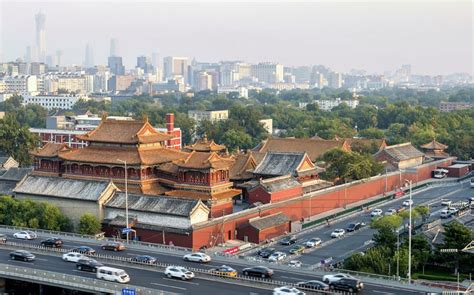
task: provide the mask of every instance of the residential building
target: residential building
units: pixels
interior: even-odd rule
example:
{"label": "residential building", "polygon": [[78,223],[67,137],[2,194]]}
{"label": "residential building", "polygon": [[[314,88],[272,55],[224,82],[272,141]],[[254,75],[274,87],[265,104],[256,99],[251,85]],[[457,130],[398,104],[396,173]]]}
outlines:
{"label": "residential building", "polygon": [[219,94],[224,93],[224,94],[235,93],[239,96],[238,97],[248,98],[249,96],[248,88],[244,87],[225,86],[219,86],[217,90],[218,95]]}
{"label": "residential building", "polygon": [[30,71],[31,75],[35,75],[38,76],[44,74],[46,71],[46,65],[43,63],[36,62],[32,62],[30,65]]}
{"label": "residential building", "polygon": [[227,110],[203,110],[205,111],[197,110],[189,110],[188,113],[188,117],[193,119],[197,122],[199,122],[203,120],[207,120],[213,122],[223,120],[227,120],[228,118],[229,111]]}
{"label": "residential building", "polygon": [[193,85],[195,92],[207,90],[212,90],[213,86],[212,76],[208,73],[205,71],[201,71],[194,74],[194,78]]}
{"label": "residential building", "polygon": [[37,87],[37,76],[27,75],[25,76],[8,76],[3,79],[5,89],[4,92],[7,93],[28,94],[37,92],[38,88]]}
{"label": "residential building", "polygon": [[174,79],[176,76],[180,76],[184,78],[186,84],[188,81],[188,58],[186,57],[177,57],[169,56],[164,58],[163,63],[164,78],[165,80]]}
{"label": "residential building", "polygon": [[39,105],[49,110],[56,109],[71,110],[73,106],[77,101],[82,100],[89,100],[90,98],[86,96],[78,95],[59,95],[55,96],[51,95],[39,95],[35,96],[29,95],[24,95],[24,105],[32,104]]}
{"label": "residential building", "polygon": [[284,81],[284,68],[282,64],[268,63],[260,63],[256,65],[252,65],[251,70],[251,74],[258,79],[259,82],[268,83],[278,83]]}
{"label": "residential building", "polygon": [[337,89],[342,87],[342,74],[337,72],[331,72],[328,79],[328,86],[331,88],[335,88]]}
{"label": "residential building", "polygon": [[123,91],[127,90],[135,79],[133,76],[127,75],[114,75],[109,79],[108,84],[108,90],[111,91]]}
{"label": "residential building", "polygon": [[440,102],[439,106],[439,110],[443,112],[448,112],[458,110],[464,110],[469,109],[474,107],[474,103],[470,102]]}
{"label": "residential building", "polygon": [[337,106],[344,103],[353,109],[356,108],[359,104],[359,100],[352,99],[350,100],[342,100],[339,98],[337,98],[333,100],[317,100],[313,101],[318,105],[321,110],[328,111],[333,110],[331,109]]}

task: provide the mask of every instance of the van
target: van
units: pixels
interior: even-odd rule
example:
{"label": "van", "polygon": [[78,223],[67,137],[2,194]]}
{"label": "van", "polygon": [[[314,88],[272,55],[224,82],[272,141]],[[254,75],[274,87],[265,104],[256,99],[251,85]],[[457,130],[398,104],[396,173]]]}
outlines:
{"label": "van", "polygon": [[451,215],[451,213],[446,209],[442,210],[440,213],[440,217],[443,219],[449,218]]}
{"label": "van", "polygon": [[102,280],[112,281],[120,283],[127,283],[131,280],[129,276],[124,270],[110,267],[103,266],[98,268],[97,267],[97,271],[96,275],[98,279],[104,279]]}

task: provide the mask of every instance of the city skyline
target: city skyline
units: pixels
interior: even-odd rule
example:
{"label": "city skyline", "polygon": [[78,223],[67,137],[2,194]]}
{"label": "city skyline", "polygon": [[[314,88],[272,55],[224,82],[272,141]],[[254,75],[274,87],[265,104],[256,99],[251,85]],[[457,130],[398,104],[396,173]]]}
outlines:
{"label": "city skyline", "polygon": [[[46,15],[46,41],[47,55],[55,56],[57,50],[63,51],[63,64],[84,64],[86,43],[92,49],[94,64],[106,64],[112,38],[120,45],[119,52],[127,68],[135,67],[137,57],[142,55],[151,56],[153,52],[158,52],[160,56],[185,56],[203,61],[240,60],[253,63],[268,61],[281,63],[287,66],[298,66],[320,64],[327,65],[336,71],[347,72],[351,69],[365,69],[370,73],[396,70],[402,64],[412,64],[414,73],[433,74],[448,74],[458,72],[472,73],[472,32],[469,1],[450,4],[436,3],[428,6],[424,3],[348,3],[343,8],[327,3],[305,3],[294,5],[285,3],[267,4],[203,3],[176,4],[170,3],[114,3],[113,13],[107,10],[107,2],[63,3],[58,2],[42,3],[4,1],[1,5],[2,23],[2,44],[3,61],[10,61],[25,55],[27,46],[37,45],[35,33],[35,15],[41,12]],[[449,23],[449,15],[456,15],[457,22]],[[12,12],[17,9],[24,11],[20,16]],[[16,30],[9,29],[14,21]],[[254,17],[264,14],[263,20]]]}

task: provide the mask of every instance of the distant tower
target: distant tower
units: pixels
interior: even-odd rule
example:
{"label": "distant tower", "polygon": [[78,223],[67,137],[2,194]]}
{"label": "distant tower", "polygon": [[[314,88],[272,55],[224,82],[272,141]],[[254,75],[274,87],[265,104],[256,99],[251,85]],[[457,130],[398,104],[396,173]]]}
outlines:
{"label": "distant tower", "polygon": [[36,46],[38,50],[39,60],[41,62],[45,62],[46,54],[46,45],[45,30],[45,26],[46,16],[40,12],[39,13],[35,15],[36,25]]}
{"label": "distant tower", "polygon": [[116,56],[120,55],[118,53],[118,40],[114,38],[112,38],[110,42],[110,55],[108,56]]}
{"label": "distant tower", "polygon": [[87,68],[92,68],[94,65],[93,46],[89,43],[86,44],[85,55],[84,66]]}
{"label": "distant tower", "polygon": [[62,61],[62,59],[63,51],[59,50],[57,50],[56,53],[55,60],[56,66],[60,66]]}

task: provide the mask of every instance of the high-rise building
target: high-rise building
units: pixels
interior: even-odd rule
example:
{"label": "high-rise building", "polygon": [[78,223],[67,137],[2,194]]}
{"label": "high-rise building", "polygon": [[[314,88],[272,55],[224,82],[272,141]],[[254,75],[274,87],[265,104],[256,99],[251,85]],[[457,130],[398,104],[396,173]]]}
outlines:
{"label": "high-rise building", "polygon": [[88,43],[86,44],[85,55],[84,66],[87,68],[91,68],[94,66],[94,62],[93,49],[92,44]]}
{"label": "high-rise building", "polygon": [[110,69],[111,73],[115,74],[116,75],[124,75],[125,73],[125,68],[123,65],[122,61],[122,57],[116,56],[110,56],[108,59],[108,66]]}
{"label": "high-rise building", "polygon": [[138,57],[137,58],[137,68],[139,68],[143,70],[145,74],[152,73],[153,73],[153,67],[151,58],[147,56],[140,56]]}
{"label": "high-rise building", "polygon": [[252,65],[252,76],[256,77],[260,82],[269,83],[278,83],[284,81],[284,68],[282,64],[268,63],[260,63],[256,65]]}
{"label": "high-rise building", "polygon": [[43,63],[34,62],[30,64],[30,70],[32,75],[41,75],[45,73],[46,71],[46,67],[44,63]]}
{"label": "high-rise building", "polygon": [[56,64],[54,65],[59,66],[62,64],[62,60],[63,52],[62,50],[58,50],[57,49],[55,58]]}
{"label": "high-rise building", "polygon": [[165,79],[172,79],[176,77],[177,76],[181,76],[185,79],[185,83],[187,82],[188,78],[188,58],[186,57],[175,57],[169,56],[164,58],[163,62],[164,74]]}
{"label": "high-rise building", "polygon": [[207,90],[211,90],[213,87],[212,79],[212,75],[204,71],[202,71],[194,74],[194,81],[193,86],[196,92],[201,91]]}
{"label": "high-rise building", "polygon": [[46,54],[46,43],[45,30],[45,26],[46,16],[40,12],[39,13],[35,15],[36,25],[36,46],[38,50],[39,60],[41,62],[45,62]]}
{"label": "high-rise building", "polygon": [[342,86],[342,74],[337,72],[331,72],[329,76],[329,87],[332,88],[341,88]]}
{"label": "high-rise building", "polygon": [[110,41],[110,55],[108,56],[117,56],[119,55],[118,50],[118,40],[114,38],[113,37]]}

